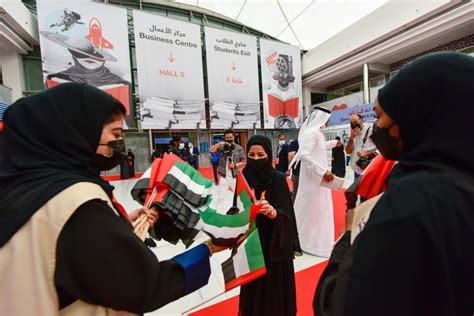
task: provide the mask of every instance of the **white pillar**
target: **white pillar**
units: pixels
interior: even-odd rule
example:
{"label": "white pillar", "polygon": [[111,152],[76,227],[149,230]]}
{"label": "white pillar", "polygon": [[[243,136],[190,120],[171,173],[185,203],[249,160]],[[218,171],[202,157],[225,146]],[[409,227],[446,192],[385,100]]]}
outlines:
{"label": "white pillar", "polygon": [[310,107],[311,105],[311,92],[312,92],[310,88],[306,86],[303,86],[303,120],[307,117],[311,109]]}
{"label": "white pillar", "polygon": [[148,131],[149,141],[150,156],[153,152],[153,150],[155,146],[153,136],[152,131],[150,128]]}
{"label": "white pillar", "polygon": [[2,73],[3,80],[3,84],[8,87],[12,89],[12,102],[14,102],[19,98],[23,97],[23,92],[25,89],[25,79],[23,63],[22,58],[20,54],[13,54],[9,55],[0,55],[0,65]]}
{"label": "white pillar", "polygon": [[367,63],[366,62],[363,66],[363,100],[364,104],[369,103],[370,101],[369,81],[369,68]]}

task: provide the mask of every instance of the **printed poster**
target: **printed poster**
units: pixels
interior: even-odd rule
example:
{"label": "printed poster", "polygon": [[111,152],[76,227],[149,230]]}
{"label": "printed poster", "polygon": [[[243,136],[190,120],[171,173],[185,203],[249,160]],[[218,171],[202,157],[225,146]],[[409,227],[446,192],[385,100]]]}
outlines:
{"label": "printed poster", "polygon": [[260,117],[259,94],[257,49],[257,38],[240,33],[226,31],[210,27],[205,27],[206,49],[211,125],[211,129],[225,129],[229,128],[246,129],[260,128]]}
{"label": "printed poster", "polygon": [[113,6],[85,1],[59,1],[37,0],[38,20],[42,59],[43,77],[47,88],[66,82],[82,82],[95,86],[111,94],[124,104],[127,110],[126,127],[137,127],[134,118],[134,107],[131,100],[132,93],[128,33],[127,10]]}
{"label": "printed poster", "polygon": [[139,88],[142,128],[147,129],[207,129],[206,125],[201,43],[201,33],[199,25],[180,21],[156,15],[134,10],[134,25]]}
{"label": "printed poster", "polygon": [[263,106],[264,118],[264,128],[269,129],[294,129],[299,128],[303,120],[302,93],[301,66],[300,49],[298,47],[260,38],[260,43],[262,78]]}

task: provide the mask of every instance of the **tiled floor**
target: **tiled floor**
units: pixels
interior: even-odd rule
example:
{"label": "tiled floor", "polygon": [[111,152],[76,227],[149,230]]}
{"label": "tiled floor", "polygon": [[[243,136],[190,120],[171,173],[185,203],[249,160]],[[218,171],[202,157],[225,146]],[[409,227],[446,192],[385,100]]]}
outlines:
{"label": "tiled floor", "polygon": [[[211,269],[212,273],[208,284],[199,290],[146,315],[182,315],[191,311],[195,311],[218,302],[232,297],[239,294],[239,288],[233,290],[224,294],[224,281],[221,269],[221,263],[227,259],[230,255],[230,251],[228,250],[215,254],[211,258]],[[115,195],[117,199],[129,212],[141,206],[131,198],[130,191],[137,180],[123,180],[121,181],[114,181],[110,183],[115,186]],[[152,248],[152,250],[161,261],[166,260],[184,251],[185,247],[181,242],[176,245],[170,244],[164,241],[160,241],[157,248]],[[304,253],[304,255],[295,259],[295,271],[297,272],[322,262],[326,259]],[[344,187],[346,188],[353,180],[353,172],[348,169]],[[201,233],[193,246],[198,244],[207,238],[205,234]]]}

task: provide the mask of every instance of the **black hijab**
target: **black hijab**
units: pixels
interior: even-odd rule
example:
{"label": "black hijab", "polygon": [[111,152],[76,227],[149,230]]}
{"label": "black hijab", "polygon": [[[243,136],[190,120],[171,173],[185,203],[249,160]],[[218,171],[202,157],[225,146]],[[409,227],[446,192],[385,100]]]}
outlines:
{"label": "black hijab", "polygon": [[78,182],[90,182],[98,184],[111,196],[113,187],[101,178],[99,173],[92,165],[92,158],[98,145],[104,124],[112,112],[114,102],[113,97],[101,90],[85,84],[75,83],[65,83],[32,96],[20,99],[10,106],[4,116],[5,129],[0,136],[0,248],[29,220],[29,218],[49,200],[64,189]]}
{"label": "black hijab", "polygon": [[470,146],[474,113],[473,99],[472,94],[474,90],[474,58],[460,53],[450,52],[432,53],[420,58],[403,67],[380,91],[378,97],[380,105],[399,127],[404,151],[400,157],[399,162],[400,166],[416,168],[438,165],[443,165],[455,168],[474,176],[474,147]]}
{"label": "black hijab", "polygon": [[271,140],[267,137],[263,135],[254,135],[248,140],[246,149],[248,154],[252,145],[261,145],[265,151],[268,156],[267,163],[264,168],[256,172],[248,168],[244,168],[243,173],[249,185],[255,190],[258,195],[268,187],[275,176],[277,171],[273,168],[272,161],[272,149]]}

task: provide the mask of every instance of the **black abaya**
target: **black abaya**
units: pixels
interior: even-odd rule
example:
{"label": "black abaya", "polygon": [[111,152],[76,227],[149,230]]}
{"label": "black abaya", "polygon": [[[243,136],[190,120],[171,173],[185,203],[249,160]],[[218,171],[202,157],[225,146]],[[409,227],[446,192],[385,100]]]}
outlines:
{"label": "black abaya", "polygon": [[[253,315],[296,315],[296,298],[293,260],[295,248],[294,243],[296,238],[290,234],[292,230],[289,226],[294,224],[294,215],[290,192],[287,185],[285,177],[275,172],[275,176],[266,190],[265,196],[267,201],[276,209],[278,216],[274,219],[270,219],[262,214],[258,214],[256,222],[262,247],[267,271],[265,275],[258,279],[241,287],[240,300],[240,311],[242,316]],[[257,192],[257,198],[260,197],[261,192]]]}
{"label": "black abaya", "polygon": [[[271,219],[261,214],[257,216],[256,222],[262,247],[267,271],[265,275],[241,287],[239,312],[241,316],[256,315],[288,316],[296,315],[296,295],[293,260],[295,254],[301,253],[297,233],[295,217],[290,192],[285,177],[277,172],[270,166],[264,174],[255,174],[244,168],[244,175],[256,193],[257,199],[261,197],[262,192],[265,191],[265,198],[277,211],[277,218]],[[263,146],[269,157],[271,157],[271,143],[267,144],[264,136],[256,135],[249,140],[248,148],[253,144],[259,144]]]}
{"label": "black abaya", "polygon": [[121,161],[120,165],[120,169],[121,179],[126,179],[135,177],[135,158],[134,154],[130,151],[128,151],[126,158]]}
{"label": "black abaya", "polygon": [[333,160],[332,161],[332,168],[331,172],[337,176],[338,177],[344,178],[346,173],[345,160],[344,147],[342,146],[337,146],[333,148],[332,149],[332,156]]}
{"label": "black abaya", "polygon": [[343,239],[335,246],[329,264],[319,282],[314,304],[315,312],[318,316],[358,315],[371,316],[385,315],[390,316],[409,316],[430,315],[441,316],[470,315],[474,309],[474,302],[471,297],[474,292],[474,275],[472,271],[474,264],[474,254],[472,250],[474,231],[474,183],[473,179],[452,170],[415,170],[396,165],[389,181],[389,189],[379,201],[371,213],[367,226],[350,247],[349,238]]}

